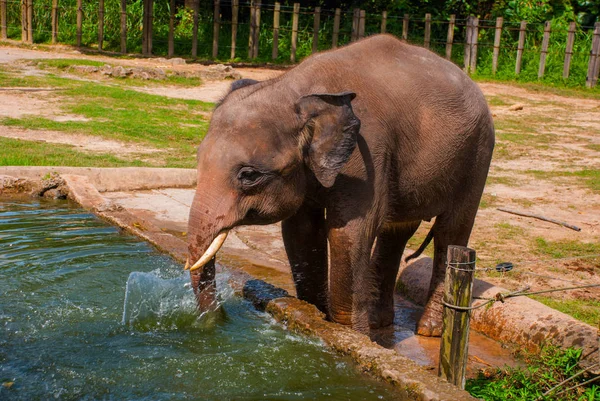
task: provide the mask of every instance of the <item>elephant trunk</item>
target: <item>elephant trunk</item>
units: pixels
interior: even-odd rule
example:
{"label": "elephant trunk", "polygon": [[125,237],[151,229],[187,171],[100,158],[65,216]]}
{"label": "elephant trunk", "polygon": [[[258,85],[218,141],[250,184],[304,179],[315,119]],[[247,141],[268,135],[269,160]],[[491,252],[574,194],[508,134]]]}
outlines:
{"label": "elephant trunk", "polygon": [[221,247],[227,235],[227,230],[222,230],[219,219],[214,218],[214,212],[217,208],[212,205],[199,201],[200,196],[197,192],[191,208],[188,229],[188,248],[189,254],[186,269],[190,269],[190,277],[192,286],[198,305],[198,307],[201,312],[213,310],[217,309],[215,274],[215,256],[217,252]]}

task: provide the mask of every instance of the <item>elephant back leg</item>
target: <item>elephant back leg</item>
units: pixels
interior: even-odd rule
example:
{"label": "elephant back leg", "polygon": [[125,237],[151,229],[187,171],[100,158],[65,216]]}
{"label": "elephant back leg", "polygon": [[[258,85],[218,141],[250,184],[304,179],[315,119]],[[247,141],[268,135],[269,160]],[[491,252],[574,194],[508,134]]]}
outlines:
{"label": "elephant back leg", "polygon": [[371,261],[371,268],[375,272],[378,290],[370,310],[370,324],[371,328],[378,328],[387,326],[393,323],[394,315],[394,300],[393,296],[398,272],[402,255],[408,241],[416,231],[420,225],[420,221],[415,222],[395,224],[380,233],[377,238],[374,252]]}
{"label": "elephant back leg", "polygon": [[324,313],[328,313],[328,303],[327,234],[325,224],[325,214],[323,208],[314,208],[304,205],[292,216],[282,222],[282,235],[286,251],[291,268],[298,298],[313,304]]}

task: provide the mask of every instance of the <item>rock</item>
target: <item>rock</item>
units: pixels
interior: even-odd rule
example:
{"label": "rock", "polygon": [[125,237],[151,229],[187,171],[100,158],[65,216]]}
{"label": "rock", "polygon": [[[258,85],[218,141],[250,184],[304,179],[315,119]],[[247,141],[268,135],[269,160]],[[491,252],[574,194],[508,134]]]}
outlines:
{"label": "rock", "polygon": [[523,110],[524,106],[523,104],[517,104],[510,106],[508,110],[512,111],[516,111]]}
{"label": "rock", "polygon": [[216,64],[218,65],[213,65],[207,68],[207,69],[202,76],[203,78],[210,79],[220,80],[225,79],[241,79],[241,74],[234,69],[234,68],[230,66],[226,66],[222,64]]}
{"label": "rock", "polygon": [[127,76],[127,72],[125,68],[121,66],[117,66],[112,69],[112,76],[118,78],[123,78]]}
{"label": "rock", "polygon": [[186,63],[186,61],[184,59],[180,58],[171,58],[170,61],[171,65],[185,65]]}
{"label": "rock", "polygon": [[104,64],[100,69],[100,72],[104,75],[111,76],[112,74],[112,66],[108,64]]}
{"label": "rock", "polygon": [[71,70],[82,73],[95,73],[99,71],[99,68],[95,66],[85,65],[75,65],[70,67]]}

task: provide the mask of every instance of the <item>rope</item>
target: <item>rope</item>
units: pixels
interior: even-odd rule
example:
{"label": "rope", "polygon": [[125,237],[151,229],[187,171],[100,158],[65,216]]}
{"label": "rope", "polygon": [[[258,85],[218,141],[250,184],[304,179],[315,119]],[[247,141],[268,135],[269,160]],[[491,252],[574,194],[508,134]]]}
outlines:
{"label": "rope", "polygon": [[537,291],[527,292],[530,287],[528,286],[516,291],[508,293],[498,293],[492,298],[485,298],[481,297],[476,299],[485,300],[483,303],[469,307],[465,307],[449,304],[443,300],[442,303],[445,306],[460,311],[471,311],[493,303],[498,301],[503,303],[506,299],[521,296],[525,296],[541,294],[561,291],[565,291],[578,289],[600,287],[600,284],[590,284],[588,285],[583,285],[571,287],[567,287]]}

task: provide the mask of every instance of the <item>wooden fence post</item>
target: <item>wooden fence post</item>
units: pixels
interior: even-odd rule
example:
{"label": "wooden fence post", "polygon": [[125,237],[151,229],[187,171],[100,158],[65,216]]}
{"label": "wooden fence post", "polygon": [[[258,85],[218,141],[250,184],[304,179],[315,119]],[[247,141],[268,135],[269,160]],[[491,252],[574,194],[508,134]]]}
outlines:
{"label": "wooden fence post", "polygon": [[248,53],[248,59],[252,59],[254,51],[254,44],[256,24],[256,13],[255,0],[251,0],[250,5],[250,11],[249,30]]}
{"label": "wooden fence post", "polygon": [[544,74],[545,70],[546,57],[547,57],[549,41],[551,29],[551,22],[546,20],[544,27],[544,31],[541,51],[540,58],[540,63],[538,73],[538,79],[542,78]]}
{"label": "wooden fence post", "polygon": [[318,50],[319,28],[320,30],[320,17],[321,7],[315,7],[314,13],[313,32],[312,53],[316,53]]}
{"label": "wooden fence post", "polygon": [[300,3],[294,3],[293,8],[292,31],[291,49],[290,56],[291,61],[294,62],[296,61],[296,51],[298,32],[298,26]]}
{"label": "wooden fence post", "polygon": [[492,70],[493,75],[495,75],[497,71],[498,62],[500,47],[502,30],[503,22],[503,17],[499,17],[496,19],[495,32],[493,51]]}
{"label": "wooden fence post", "polygon": [[593,36],[587,75],[586,80],[586,87],[590,88],[596,86],[598,80],[598,76],[600,69],[600,22],[596,22],[594,31]]}
{"label": "wooden fence post", "polygon": [[276,1],[274,10],[273,31],[273,41],[272,58],[273,60],[277,59],[278,55],[278,41],[280,22],[280,3]]}
{"label": "wooden fence post", "polygon": [[462,307],[471,307],[472,291],[475,269],[476,252],[468,247],[449,245],[447,255],[448,265],[446,270],[444,299],[442,335],[440,348],[439,371],[439,376],[462,389],[465,387],[465,377],[468,354],[470,311],[462,311],[446,305]]}
{"label": "wooden fence post", "polygon": [[447,35],[446,48],[446,59],[451,60],[453,42],[455,25],[456,17],[453,13],[450,17]]}
{"label": "wooden fence post", "polygon": [[431,15],[432,14],[428,13],[425,16],[425,21],[424,42],[424,47],[427,49],[431,48],[430,47],[431,24]]}
{"label": "wooden fence post", "polygon": [[27,0],[27,19],[28,41],[29,43],[33,43],[33,0]]}
{"label": "wooden fence post", "polygon": [[476,72],[477,63],[478,41],[479,19],[478,17],[473,17],[472,21],[471,40],[470,68],[470,73]]}
{"label": "wooden fence post", "polygon": [[121,0],[120,24],[120,30],[121,36],[120,45],[122,54],[126,54],[127,38],[127,13],[126,8],[127,0]]}
{"label": "wooden fence post", "polygon": [[0,30],[1,32],[0,39],[7,39],[7,14],[6,1],[8,0],[0,0]]}
{"label": "wooden fence post", "polygon": [[83,15],[82,4],[82,0],[77,0],[76,23],[76,44],[79,48],[82,44],[82,25]]}
{"label": "wooden fence post", "polygon": [[464,71],[469,73],[472,46],[471,47],[472,33],[473,16],[468,16],[467,18],[465,30],[465,37],[464,60]]}
{"label": "wooden fence post", "polygon": [[570,22],[568,31],[567,42],[566,46],[564,63],[563,70],[563,78],[566,79],[569,77],[570,69],[571,58],[573,53],[573,48],[575,36],[576,24],[575,22]]}
{"label": "wooden fence post", "polygon": [[143,18],[142,35],[142,55],[151,55],[152,53],[153,24],[153,0],[144,0]]}
{"label": "wooden fence post", "polygon": [[104,0],[99,0],[98,3],[99,4],[98,9],[98,49],[101,50],[103,49],[104,29],[104,17],[105,11],[104,4]]}
{"label": "wooden fence post", "polygon": [[387,11],[383,11],[382,14],[381,27],[381,31],[379,32],[383,33],[381,34],[386,33],[387,17]]}
{"label": "wooden fence post", "polygon": [[336,7],[334,17],[334,22],[332,38],[332,47],[333,49],[337,48],[339,33],[340,22],[341,16],[341,9]]}
{"label": "wooden fence post", "polygon": [[402,30],[402,39],[407,42],[408,38],[409,18],[409,14],[404,14]]}
{"label": "wooden fence post", "polygon": [[27,0],[21,0],[21,30],[22,36],[21,41],[23,42],[27,42],[27,37],[28,33],[27,26]]}
{"label": "wooden fence post", "polygon": [[358,33],[358,38],[364,38],[365,36],[365,31],[366,15],[366,11],[364,10],[360,10],[359,13]]}
{"label": "wooden fence post", "polygon": [[360,10],[356,8],[354,9],[353,10],[352,29],[351,36],[351,41],[353,42],[357,40],[358,38],[358,32],[359,14]]}
{"label": "wooden fence post", "polygon": [[515,75],[519,75],[520,73],[522,62],[522,57],[524,48],[526,29],[527,22],[525,21],[521,21],[519,31],[519,35],[517,53],[516,63],[515,70]]}
{"label": "wooden fence post", "polygon": [[215,59],[218,57],[218,47],[220,28],[220,0],[214,0],[213,28],[213,39],[212,58]]}
{"label": "wooden fence post", "polygon": [[170,0],[169,5],[169,20],[168,43],[168,57],[173,57],[174,53],[174,35],[175,13],[175,0]]}
{"label": "wooden fence post", "polygon": [[191,51],[193,59],[197,57],[198,28],[199,18],[199,0],[193,0],[193,22],[192,45]]}
{"label": "wooden fence post", "polygon": [[254,39],[253,43],[254,45],[253,50],[253,54],[252,58],[255,59],[257,58],[259,53],[260,35],[260,30],[261,8],[261,0],[257,0],[255,4],[255,20]]}
{"label": "wooden fence post", "polygon": [[239,2],[239,0],[232,0],[232,18],[231,47],[230,59],[235,59],[236,53],[237,38],[238,24]]}
{"label": "wooden fence post", "polygon": [[51,40],[53,44],[57,44],[58,30],[58,0],[53,0],[52,3],[51,24],[52,36]]}

